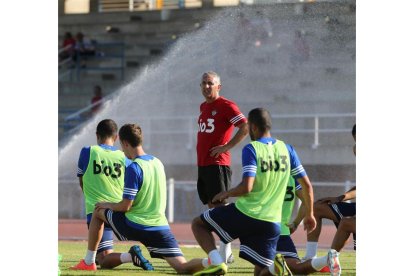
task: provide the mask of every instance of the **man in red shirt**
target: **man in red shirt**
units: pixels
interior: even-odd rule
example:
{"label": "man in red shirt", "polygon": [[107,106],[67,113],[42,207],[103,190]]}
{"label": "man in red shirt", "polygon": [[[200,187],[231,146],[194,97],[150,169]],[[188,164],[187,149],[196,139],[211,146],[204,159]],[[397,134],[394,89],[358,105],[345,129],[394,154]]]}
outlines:
{"label": "man in red shirt", "polygon": [[[214,72],[210,71],[203,74],[200,86],[202,94],[206,100],[200,106],[200,113],[198,121],[197,150],[198,177],[197,188],[200,200],[210,208],[217,207],[225,204],[228,202],[223,202],[219,204],[211,202],[215,195],[223,191],[227,191],[231,185],[231,160],[230,149],[237,145],[247,136],[248,132],[247,120],[235,103],[219,95],[221,87],[220,76]],[[230,244],[220,243],[220,252],[224,260],[231,262],[232,257]],[[236,134],[231,138],[234,127],[239,128]]]}

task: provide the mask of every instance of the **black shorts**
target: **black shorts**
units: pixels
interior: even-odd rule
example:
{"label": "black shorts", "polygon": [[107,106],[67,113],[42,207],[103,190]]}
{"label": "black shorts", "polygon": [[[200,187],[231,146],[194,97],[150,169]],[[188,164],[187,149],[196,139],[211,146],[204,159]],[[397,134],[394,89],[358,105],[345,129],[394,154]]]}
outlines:
{"label": "black shorts", "polygon": [[290,235],[281,235],[279,238],[276,251],[284,256],[284,258],[291,258],[298,259],[299,261],[299,256],[298,256],[296,248],[292,239]]}
{"label": "black shorts", "polygon": [[[356,215],[356,203],[338,202],[339,203],[329,204],[329,206],[333,212],[339,222],[342,218],[343,217],[351,217]],[[340,222],[334,224],[337,226],[338,228],[339,223]]]}
{"label": "black shorts", "polygon": [[231,185],[231,178],[232,172],[229,166],[221,165],[212,165],[208,166],[198,166],[198,173],[197,188],[199,197],[203,204],[207,204],[213,199],[215,195],[222,191],[227,191]]}
{"label": "black shorts", "polygon": [[[339,203],[329,204],[329,206],[335,215],[338,220],[338,223],[334,222],[335,225],[338,229],[339,223],[341,221],[342,217],[351,217],[356,215],[356,203],[338,202]],[[356,233],[353,233],[354,245],[354,250],[356,250]]]}

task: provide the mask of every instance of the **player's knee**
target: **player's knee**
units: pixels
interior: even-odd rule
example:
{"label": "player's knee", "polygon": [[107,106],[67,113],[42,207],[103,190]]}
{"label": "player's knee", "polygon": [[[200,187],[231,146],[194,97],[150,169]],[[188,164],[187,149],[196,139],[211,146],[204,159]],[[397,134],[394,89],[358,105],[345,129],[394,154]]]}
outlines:
{"label": "player's knee", "polygon": [[95,210],[92,215],[92,219],[96,218],[102,221],[106,222],[105,211],[105,209],[98,209],[100,210]]}
{"label": "player's knee", "polygon": [[329,205],[326,203],[325,203],[318,202],[314,203],[314,216],[316,217],[323,218],[330,217],[331,210],[330,209]]}
{"label": "player's knee", "polygon": [[195,217],[192,222],[192,228],[193,234],[198,229],[203,227],[204,226],[204,222],[202,221],[200,217]]}
{"label": "player's knee", "polygon": [[115,265],[106,258],[104,257],[106,256],[113,252],[113,251],[111,248],[110,250],[106,250],[101,252],[97,254],[96,259],[97,263],[99,264],[101,268],[110,269],[115,267]]}
{"label": "player's knee", "polygon": [[315,202],[314,205],[314,213],[320,213],[325,210],[326,206],[327,208],[327,203],[319,202]]}
{"label": "player's knee", "polygon": [[351,232],[352,232],[355,227],[355,219],[353,218],[342,218],[341,222],[340,223],[339,228],[341,228],[346,231]]}
{"label": "player's knee", "polygon": [[179,274],[187,274],[189,273],[186,268],[180,265],[176,267],[174,267],[174,268],[178,275]]}
{"label": "player's knee", "polygon": [[254,270],[254,276],[265,276],[269,275],[269,276],[272,274],[266,274],[266,270],[267,272],[268,270],[269,269],[265,268],[255,265]]}

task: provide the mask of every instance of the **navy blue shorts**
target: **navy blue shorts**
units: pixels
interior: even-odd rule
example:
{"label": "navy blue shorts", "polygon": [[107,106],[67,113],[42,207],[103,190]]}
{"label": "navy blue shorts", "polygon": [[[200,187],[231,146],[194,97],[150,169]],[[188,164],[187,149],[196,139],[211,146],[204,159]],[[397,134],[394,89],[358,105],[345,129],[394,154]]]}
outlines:
{"label": "navy blue shorts", "polygon": [[273,260],[276,254],[276,246],[280,233],[280,224],[255,219],[244,214],[237,209],[234,203],[231,204],[211,209],[204,212],[200,217],[210,228],[210,230],[216,233],[224,243],[228,243],[238,238],[240,241],[240,251],[239,256],[255,265],[262,267],[267,267],[273,264]]}
{"label": "navy blue shorts", "polygon": [[290,236],[291,235],[281,235],[277,243],[277,253],[283,254],[282,255],[286,258],[294,258],[299,260],[299,256],[298,256],[296,248],[293,241]]}
{"label": "navy blue shorts", "polygon": [[[351,217],[356,215],[356,203],[339,202],[332,204],[328,205],[331,209],[337,218],[339,222],[338,223],[334,222],[335,226],[338,228],[339,223],[343,216],[344,217]],[[356,250],[356,235],[357,234],[353,233],[354,246],[354,250]]]}
{"label": "navy blue shorts", "polygon": [[141,242],[148,250],[152,258],[161,258],[168,257],[183,256],[181,249],[180,249],[176,240],[170,229],[156,230],[155,231],[138,229],[127,224],[127,219],[124,212],[114,212],[109,209],[105,209],[105,216],[110,226],[117,237],[121,241],[133,240]]}
{"label": "navy blue shorts", "polygon": [[343,218],[341,217],[351,217],[356,215],[356,203],[339,202],[337,203],[327,205],[331,208],[331,209],[339,221]]}
{"label": "navy blue shorts", "polygon": [[[104,227],[103,235],[99,243],[97,252],[98,254],[104,251],[113,249],[113,233],[112,229],[109,224],[108,226],[105,222]],[[92,214],[88,214],[87,217],[87,224],[89,230],[90,221]]]}

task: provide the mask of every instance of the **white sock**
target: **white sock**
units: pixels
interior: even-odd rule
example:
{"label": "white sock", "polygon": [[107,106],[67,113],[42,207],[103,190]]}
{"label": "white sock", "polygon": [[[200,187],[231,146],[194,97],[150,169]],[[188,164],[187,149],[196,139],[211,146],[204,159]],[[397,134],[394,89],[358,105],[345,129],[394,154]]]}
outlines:
{"label": "white sock", "polygon": [[121,263],[128,263],[132,262],[132,257],[130,253],[121,253],[120,257]]}
{"label": "white sock", "polygon": [[224,262],[223,258],[222,258],[217,249],[210,251],[208,254],[210,260],[212,265],[218,265]]}
{"label": "white sock", "polygon": [[96,255],[97,255],[97,251],[95,251],[87,250],[86,255],[84,260],[87,265],[92,265],[90,264],[95,263]]}
{"label": "white sock", "polygon": [[310,259],[316,256],[317,256],[317,254],[318,242],[309,242],[309,240],[306,244],[306,253],[304,258],[306,259]]}
{"label": "white sock", "polygon": [[312,267],[317,271],[319,271],[323,268],[328,265],[327,262],[327,255],[326,255],[322,257],[317,257],[312,259],[311,262]]}
{"label": "white sock", "polygon": [[207,258],[203,258],[202,260],[202,264],[204,268],[207,268],[209,265],[209,259]]}
{"label": "white sock", "polygon": [[268,267],[269,272],[273,275],[277,275],[274,267],[274,264]]}
{"label": "white sock", "polygon": [[232,253],[231,248],[231,243],[225,243],[221,241],[220,240],[219,247],[219,252],[221,256],[224,260],[226,262],[229,257]]}

